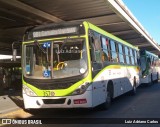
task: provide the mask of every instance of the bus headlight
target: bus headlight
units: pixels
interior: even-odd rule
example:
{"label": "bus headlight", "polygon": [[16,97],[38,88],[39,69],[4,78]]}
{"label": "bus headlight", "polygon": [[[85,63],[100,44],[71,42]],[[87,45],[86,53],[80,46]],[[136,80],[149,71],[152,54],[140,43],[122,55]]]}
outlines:
{"label": "bus headlight", "polygon": [[145,74],[143,77],[144,78],[146,78]]}
{"label": "bus headlight", "polygon": [[24,93],[28,95],[29,96],[37,96],[31,89],[26,86],[23,85],[23,89]]}
{"label": "bus headlight", "polygon": [[72,94],[73,95],[78,95],[82,94],[86,91],[90,84],[87,82],[84,83],[77,88]]}

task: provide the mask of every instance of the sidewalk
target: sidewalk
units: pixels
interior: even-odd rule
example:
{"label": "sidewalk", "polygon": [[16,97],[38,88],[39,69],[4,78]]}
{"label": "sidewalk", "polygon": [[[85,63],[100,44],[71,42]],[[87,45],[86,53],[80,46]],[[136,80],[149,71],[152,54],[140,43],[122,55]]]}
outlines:
{"label": "sidewalk", "polygon": [[7,90],[9,91],[5,91],[3,96],[2,94],[0,97],[0,118],[4,117],[5,116],[9,113],[14,112],[12,111],[23,110],[23,99],[21,95],[21,91]]}

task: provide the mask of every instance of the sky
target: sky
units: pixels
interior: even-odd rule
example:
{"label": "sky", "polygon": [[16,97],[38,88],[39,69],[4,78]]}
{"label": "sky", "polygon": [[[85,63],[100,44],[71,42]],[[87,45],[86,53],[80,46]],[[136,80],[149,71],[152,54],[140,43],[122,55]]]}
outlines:
{"label": "sky", "polygon": [[160,0],[123,0],[124,3],[131,12],[137,19],[144,28],[155,41],[160,45]]}

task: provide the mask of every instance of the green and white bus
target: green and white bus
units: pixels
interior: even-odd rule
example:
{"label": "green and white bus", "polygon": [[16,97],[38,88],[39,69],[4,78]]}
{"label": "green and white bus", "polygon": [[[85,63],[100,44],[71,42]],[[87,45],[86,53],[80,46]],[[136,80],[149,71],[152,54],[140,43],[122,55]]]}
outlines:
{"label": "green and white bus", "polygon": [[158,82],[159,76],[158,68],[159,69],[158,65],[159,67],[158,62],[159,60],[158,55],[156,55],[148,51],[144,50],[140,50],[140,61],[141,73],[140,80],[141,84],[152,84],[154,80],[155,81]]}
{"label": "green and white bus", "polygon": [[158,75],[159,75],[158,79],[160,79],[160,59],[158,55],[158,58],[156,62],[156,66],[158,71]]}
{"label": "green and white bus", "polygon": [[52,24],[40,26],[35,27],[27,31],[24,37],[22,52],[23,82],[23,96],[25,109],[54,108],[91,108],[95,107],[99,105],[105,109],[109,107],[112,99],[130,91],[134,94],[136,93],[136,89],[139,85],[139,75],[140,69],[138,65],[137,60],[139,56],[139,49],[128,43],[97,27],[89,22],[84,21],[82,22],[72,22],[56,24]]}

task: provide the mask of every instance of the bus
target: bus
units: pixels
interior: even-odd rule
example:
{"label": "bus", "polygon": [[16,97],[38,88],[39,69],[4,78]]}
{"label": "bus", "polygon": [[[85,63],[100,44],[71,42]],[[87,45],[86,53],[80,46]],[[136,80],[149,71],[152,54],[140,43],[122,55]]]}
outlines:
{"label": "bus", "polygon": [[158,58],[156,62],[156,66],[158,71],[158,76],[159,74],[158,81],[160,78],[160,59],[158,55]]}
{"label": "bus", "polygon": [[26,32],[24,36],[24,40],[22,44],[22,57],[23,79],[23,95],[25,110],[29,109],[52,108],[92,108],[100,105],[101,108],[105,109],[109,108],[112,99],[121,95],[129,91],[134,94],[136,93],[136,89],[139,85],[139,75],[140,69],[137,60],[139,56],[139,49],[136,47],[107,32],[96,26],[86,21],[80,22],[65,22],[57,24],[51,24],[39,26],[30,29]]}
{"label": "bus", "polygon": [[140,80],[141,84],[151,84],[155,81],[156,82],[158,82],[159,76],[159,72],[158,69],[159,69],[158,65],[159,67],[158,62],[159,60],[158,55],[156,55],[148,51],[144,50],[140,50],[140,61],[141,73]]}

